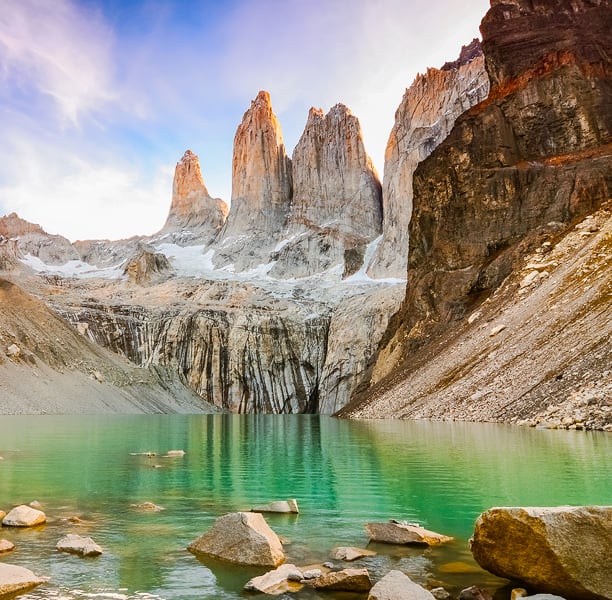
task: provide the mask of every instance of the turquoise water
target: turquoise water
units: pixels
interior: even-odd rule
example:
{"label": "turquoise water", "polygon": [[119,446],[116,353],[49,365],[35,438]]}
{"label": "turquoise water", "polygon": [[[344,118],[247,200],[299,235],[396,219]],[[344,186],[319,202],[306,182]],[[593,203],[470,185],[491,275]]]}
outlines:
{"label": "turquoise water", "polygon": [[[611,435],[603,433],[544,431],[485,424],[378,421],[352,422],[317,416],[200,415],[196,416],[54,416],[0,417],[0,508],[8,511],[13,505],[39,500],[50,521],[42,528],[21,530],[2,528],[0,536],[16,543],[17,551],[0,557],[3,562],[18,564],[50,578],[50,582],[20,598],[97,599],[222,599],[243,597],[242,586],[251,577],[264,571],[199,560],[184,548],[209,527],[217,516],[272,500],[296,497],[302,512],[298,515],[266,515],[267,522],[286,541],[287,560],[301,566],[328,561],[331,548],[340,545],[367,546],[363,523],[394,518],[419,522],[428,528],[455,537],[455,541],[436,549],[370,545],[379,554],[349,566],[367,566],[374,580],[393,568],[401,569],[421,584],[441,584],[451,591],[477,583],[493,591],[506,583],[475,568],[467,544],[477,514],[494,505],[612,504],[612,477],[609,467],[612,449]],[[90,536],[106,550],[100,558],[84,559],[56,552],[55,543],[67,532]],[[141,513],[129,505],[150,500],[166,509],[159,513]],[[187,451],[183,458],[149,457],[138,453],[152,451],[161,454],[176,448]],[[316,592],[305,590],[297,598],[319,598]],[[65,519],[76,515],[84,522],[75,526]],[[355,598],[360,596],[327,594],[324,598]]]}

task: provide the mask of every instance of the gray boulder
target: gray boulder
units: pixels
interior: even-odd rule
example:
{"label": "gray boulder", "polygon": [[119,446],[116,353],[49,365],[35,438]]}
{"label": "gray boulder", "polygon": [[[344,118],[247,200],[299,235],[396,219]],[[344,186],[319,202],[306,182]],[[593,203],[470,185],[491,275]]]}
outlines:
{"label": "gray boulder", "polygon": [[103,551],[101,547],[95,543],[93,539],[89,537],[85,537],[75,534],[68,534],[57,542],[56,547],[58,551],[59,551],[77,554],[84,557],[90,557],[102,555]]}
{"label": "gray boulder", "polygon": [[12,509],[2,520],[2,525],[13,527],[32,527],[46,522],[46,515],[41,511],[26,505],[21,505]]}
{"label": "gray boulder", "polygon": [[367,600],[435,600],[435,597],[430,592],[414,582],[403,572],[396,570],[392,570],[373,586]]}
{"label": "gray boulder", "polygon": [[564,597],[588,600],[608,600],[612,598],[612,578],[610,574],[610,550],[612,546],[612,506],[566,507],[545,508],[527,507],[493,508],[481,514],[477,520],[471,546],[472,553],[480,566],[498,576],[521,581],[539,591],[560,595]]}
{"label": "gray boulder", "polygon": [[28,569],[14,565],[0,563],[0,597],[11,594],[27,591],[45,582],[45,580],[37,576]]}
{"label": "gray boulder", "polygon": [[259,566],[270,566],[275,567],[284,562],[285,557],[281,542],[275,532],[270,528],[261,514],[255,513],[238,512],[224,515],[216,520],[211,529],[190,544],[188,548],[191,552],[207,555],[236,564]]}

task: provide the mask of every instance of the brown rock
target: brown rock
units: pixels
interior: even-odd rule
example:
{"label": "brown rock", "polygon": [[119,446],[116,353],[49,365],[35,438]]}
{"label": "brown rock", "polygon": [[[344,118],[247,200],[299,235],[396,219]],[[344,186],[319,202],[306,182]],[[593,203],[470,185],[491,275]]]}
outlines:
{"label": "brown rock", "polygon": [[341,571],[330,572],[313,580],[309,580],[307,584],[317,589],[328,590],[337,590],[357,592],[366,592],[370,590],[372,586],[370,578],[367,569],[345,569]]}
{"label": "brown rock", "polygon": [[161,233],[186,229],[198,234],[199,241],[210,242],[218,233],[224,224],[227,216],[228,210],[227,204],[220,199],[211,197],[205,185],[201,170],[198,156],[188,149],[176,166],[173,184],[172,200],[168,216]]}
{"label": "brown rock", "polygon": [[201,553],[237,564],[260,566],[277,566],[285,560],[283,549],[279,538],[268,525],[262,515],[258,513],[237,512],[228,514],[218,518],[213,525],[210,530],[191,543],[188,548],[192,553]]}
{"label": "brown rock", "polygon": [[408,251],[408,228],[412,212],[413,190],[412,180],[415,169],[449,134],[458,116],[474,105],[486,98],[489,90],[489,82],[480,45],[477,40],[462,50],[462,56],[454,63],[448,63],[441,69],[428,69],[426,74],[418,76],[406,91],[395,116],[395,122],[386,147],[383,187],[383,237],[368,271],[369,276],[406,278]]}
{"label": "brown rock", "polygon": [[407,575],[400,571],[392,570],[387,574],[373,586],[367,600],[434,600],[432,593],[412,581]]}
{"label": "brown rock", "polygon": [[27,591],[43,583],[45,580],[36,576],[30,570],[17,566],[8,564],[0,563],[0,597],[10,594]]}
{"label": "brown rock", "polygon": [[468,588],[464,589],[459,593],[458,600],[493,600],[493,596],[487,591],[483,589],[476,586],[471,586]]}
{"label": "brown rock", "polygon": [[387,523],[366,523],[365,528],[370,541],[393,544],[437,545],[446,542],[451,541],[453,538],[431,531],[417,525],[395,521],[391,521]]}
{"label": "brown rock", "polygon": [[475,560],[485,569],[501,577],[521,581],[538,590],[572,598],[599,600],[612,598],[612,580],[610,576],[609,554],[612,547],[612,506],[594,506],[587,507],[523,508],[493,508],[481,514],[477,520],[471,546]]}
{"label": "brown rock", "polygon": [[612,74],[608,57],[612,54],[612,6],[609,0],[595,3],[545,0],[534,2],[520,1],[495,2],[482,24],[483,46],[492,87],[488,98],[460,117],[446,140],[419,166],[414,176],[414,210],[410,224],[409,289],[387,347],[393,351],[381,353],[386,364],[394,364],[451,320],[463,316],[474,299],[494,290],[521,260],[521,246],[533,232],[551,222],[566,222],[592,211],[612,196],[612,155],[609,149],[612,138]]}
{"label": "brown rock", "polygon": [[26,505],[21,505],[12,509],[2,520],[2,525],[16,527],[30,527],[45,523],[46,519],[46,515],[41,511],[30,507]]}
{"label": "brown rock", "polygon": [[141,285],[149,283],[162,277],[170,273],[172,269],[166,256],[162,253],[153,252],[142,246],[137,255],[132,258],[127,264],[124,269],[124,274],[127,274],[129,282],[134,284]]}

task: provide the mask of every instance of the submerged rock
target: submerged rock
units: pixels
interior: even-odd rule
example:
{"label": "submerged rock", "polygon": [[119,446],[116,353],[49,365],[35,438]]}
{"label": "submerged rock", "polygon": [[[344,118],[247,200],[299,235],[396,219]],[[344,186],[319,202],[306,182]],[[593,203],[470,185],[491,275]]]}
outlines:
{"label": "submerged rock", "polygon": [[435,545],[450,541],[454,538],[422,528],[418,525],[391,520],[389,523],[366,523],[365,528],[370,541],[393,544],[400,544]]}
{"label": "submerged rock", "polygon": [[277,566],[284,561],[285,557],[281,542],[276,534],[269,526],[261,514],[257,513],[236,512],[227,514],[217,519],[211,528],[187,547],[191,552],[205,554],[220,559],[237,564],[259,566]]}
{"label": "submerged rock", "polygon": [[462,590],[458,596],[459,600],[493,600],[492,595],[488,591],[478,587],[479,586],[469,586],[471,587]]}
{"label": "submerged rock", "polygon": [[407,575],[400,571],[396,570],[392,570],[373,586],[367,600],[434,600],[432,593],[412,581]]}
{"label": "submerged rock", "polygon": [[493,508],[479,515],[471,543],[471,549],[475,559],[483,568],[498,576],[521,581],[536,589],[570,598],[600,600],[612,598],[612,579],[610,575],[610,549],[612,545],[612,506],[592,506],[588,507],[555,507],[545,508],[527,507]]}
{"label": "submerged rock", "polygon": [[2,520],[2,525],[14,527],[32,527],[46,522],[46,517],[45,513],[26,505],[21,505],[12,509]]}
{"label": "submerged rock", "polygon": [[298,514],[299,510],[297,502],[295,499],[287,499],[289,500],[276,501],[270,502],[270,503],[258,506],[251,509],[252,512],[260,512],[283,513],[291,513]]}
{"label": "submerged rock", "polygon": [[31,589],[46,581],[42,578],[38,577],[31,571],[25,568],[19,566],[0,563],[0,597],[10,594],[13,594]]}
{"label": "submerged rock", "polygon": [[57,542],[56,547],[58,551],[77,554],[84,557],[101,555],[103,551],[99,545],[95,543],[93,539],[89,537],[85,537],[75,534],[68,534]]}

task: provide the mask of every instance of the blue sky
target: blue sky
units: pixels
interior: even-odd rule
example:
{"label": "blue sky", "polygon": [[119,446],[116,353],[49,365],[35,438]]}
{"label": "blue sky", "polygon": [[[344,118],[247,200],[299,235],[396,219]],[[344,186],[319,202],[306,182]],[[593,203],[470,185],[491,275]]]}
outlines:
{"label": "blue sky", "polygon": [[173,169],[187,147],[198,153],[209,192],[229,202],[231,195],[231,159],[233,136],[245,110],[261,88],[269,91],[290,155],[301,134],[311,105],[327,110],[337,102],[344,102],[361,121],[366,145],[382,177],[384,150],[400,98],[417,73],[456,58],[462,45],[479,35],[478,26],[489,5],[488,0],[292,0],[234,0],[230,2],[153,0],[0,0],[0,215],[13,212],[69,239],[119,238],[156,232],[163,224],[170,204]]}

